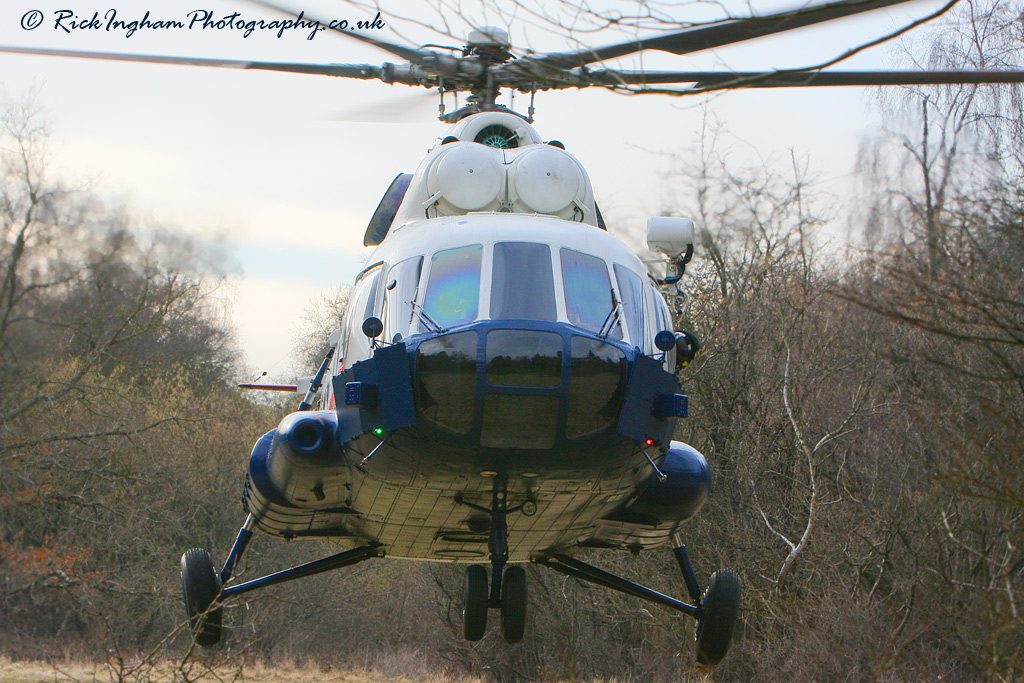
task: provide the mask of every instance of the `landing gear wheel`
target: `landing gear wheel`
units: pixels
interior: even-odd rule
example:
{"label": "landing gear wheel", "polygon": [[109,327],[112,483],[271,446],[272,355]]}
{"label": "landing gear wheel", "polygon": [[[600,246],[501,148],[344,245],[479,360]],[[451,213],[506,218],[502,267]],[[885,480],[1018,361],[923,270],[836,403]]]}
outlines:
{"label": "landing gear wheel", "polygon": [[699,339],[695,334],[689,331],[680,331],[676,346],[678,353],[677,358],[684,363],[689,363],[695,358],[701,347]]}
{"label": "landing gear wheel", "polygon": [[523,567],[517,566],[512,566],[505,568],[502,585],[501,614],[501,631],[503,639],[508,643],[513,644],[520,642],[523,637],[525,629],[527,602],[527,588],[526,573]]}
{"label": "landing gear wheel", "polygon": [[196,643],[203,647],[213,646],[222,639],[222,609],[219,605],[213,606],[221,590],[220,581],[208,552],[200,548],[194,548],[184,553],[181,559],[181,580],[185,607],[189,622],[189,626]]}
{"label": "landing gear wheel", "polygon": [[730,569],[720,569],[713,574],[701,601],[701,611],[696,628],[696,656],[698,663],[711,666],[717,665],[725,656],[730,645],[739,611],[741,592],[741,581],[736,572]]}
{"label": "landing gear wheel", "polygon": [[465,639],[469,641],[478,641],[483,637],[486,630],[487,614],[489,598],[488,591],[488,582],[486,568],[481,565],[472,565],[466,569],[464,588],[463,630]]}

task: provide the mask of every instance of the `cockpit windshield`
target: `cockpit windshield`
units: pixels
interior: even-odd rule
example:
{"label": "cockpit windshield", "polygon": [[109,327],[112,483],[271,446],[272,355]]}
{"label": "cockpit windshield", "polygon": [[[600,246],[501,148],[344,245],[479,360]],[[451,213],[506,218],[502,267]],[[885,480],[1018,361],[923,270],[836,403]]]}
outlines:
{"label": "cockpit windshield", "polygon": [[429,318],[445,329],[472,322],[478,317],[483,249],[482,245],[476,244],[439,251],[432,256],[428,282],[423,304],[423,308]]}
{"label": "cockpit windshield", "polygon": [[518,319],[556,321],[557,315],[550,247],[545,244],[518,242],[499,242],[494,245],[492,276],[490,294],[490,318],[495,319]]}
{"label": "cockpit windshield", "polygon": [[409,330],[410,317],[420,331],[439,332],[482,319],[503,320],[564,321],[611,339],[622,339],[627,328],[635,343],[644,336],[643,318],[645,313],[643,282],[637,274],[629,276],[616,270],[618,292],[614,288],[608,261],[601,257],[565,247],[533,242],[505,241],[491,245],[475,244],[440,250],[423,260],[422,267],[429,268],[419,303],[409,303],[417,300],[416,290],[421,263],[410,259],[399,263],[389,271],[388,314],[392,334]]}
{"label": "cockpit windshield", "polygon": [[644,322],[645,305],[644,282],[639,275],[619,264],[614,264],[614,271],[623,305],[629,336],[636,346],[640,346],[646,352],[650,351],[641,345],[640,340],[644,340],[647,336]]}
{"label": "cockpit windshield", "polygon": [[396,333],[404,337],[408,332],[413,317],[413,302],[416,300],[423,259],[422,255],[403,260],[390,269],[387,278],[387,292],[385,300],[386,314],[385,318],[388,325],[389,337],[394,342]]}
{"label": "cockpit windshield", "polygon": [[570,323],[596,333],[604,332],[611,323],[611,328],[607,336],[614,339],[621,339],[621,329],[617,320],[612,320],[619,314],[610,281],[606,262],[598,257],[568,248],[562,248],[560,252],[567,316]]}

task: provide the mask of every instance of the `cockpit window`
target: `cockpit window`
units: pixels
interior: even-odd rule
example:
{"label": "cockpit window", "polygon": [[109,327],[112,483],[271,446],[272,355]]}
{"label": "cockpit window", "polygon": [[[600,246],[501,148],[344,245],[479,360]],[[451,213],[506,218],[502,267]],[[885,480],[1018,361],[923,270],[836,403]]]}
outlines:
{"label": "cockpit window", "polygon": [[655,320],[658,331],[672,329],[672,321],[667,306],[663,297],[659,291],[653,286],[648,284],[648,294],[652,309],[654,310]]}
{"label": "cockpit window", "polygon": [[362,325],[366,318],[374,315],[374,307],[378,283],[383,265],[378,263],[367,269],[359,276],[350,293],[343,326],[345,357],[347,364],[370,356],[370,341],[362,332]]}
{"label": "cockpit window", "polygon": [[611,329],[607,336],[614,339],[621,339],[621,329],[616,317],[619,312],[613,309],[614,300],[606,263],[600,258],[564,247],[560,252],[567,315],[570,323],[596,333],[611,325]]}
{"label": "cockpit window", "polygon": [[636,273],[618,264],[614,264],[614,271],[621,295],[626,322],[630,339],[633,345],[640,348],[646,352],[645,341],[644,308],[645,310],[644,282]]}
{"label": "cockpit window", "polygon": [[476,395],[476,374],[478,335],[471,330],[439,336],[425,341],[418,348],[415,393],[418,417],[421,422],[457,434],[467,435],[472,428],[474,417],[473,405]]}
{"label": "cockpit window", "polygon": [[490,318],[495,319],[520,319],[552,321],[557,319],[550,247],[545,244],[517,242],[498,242],[494,246],[490,307]]}
{"label": "cockpit window", "polygon": [[431,319],[444,328],[448,328],[468,323],[476,319],[478,314],[481,267],[483,248],[478,244],[440,251],[434,254],[431,259],[431,264],[423,307]]}
{"label": "cockpit window", "polygon": [[[653,310],[654,316],[655,327],[657,331],[668,330],[674,330],[673,321],[667,305],[663,296],[652,284],[648,283],[647,288],[648,301],[649,305],[648,310]],[[674,346],[665,356],[664,361],[666,369],[670,372],[674,370],[676,358]]]}
{"label": "cockpit window", "polygon": [[626,373],[626,356],[620,349],[606,342],[575,336],[571,339],[571,363],[570,386],[566,430],[566,436],[571,439],[582,438],[596,435],[613,426],[617,420],[624,396]]}
{"label": "cockpit window", "polygon": [[495,386],[554,387],[560,385],[562,374],[562,337],[556,333],[533,330],[505,330],[497,329],[486,333],[486,378],[488,383]]}
{"label": "cockpit window", "polygon": [[386,294],[387,318],[388,327],[387,334],[389,340],[394,340],[394,335],[399,334],[404,336],[408,334],[413,315],[412,303],[416,298],[420,276],[423,257],[417,256],[402,261],[391,268],[387,276],[387,290]]}

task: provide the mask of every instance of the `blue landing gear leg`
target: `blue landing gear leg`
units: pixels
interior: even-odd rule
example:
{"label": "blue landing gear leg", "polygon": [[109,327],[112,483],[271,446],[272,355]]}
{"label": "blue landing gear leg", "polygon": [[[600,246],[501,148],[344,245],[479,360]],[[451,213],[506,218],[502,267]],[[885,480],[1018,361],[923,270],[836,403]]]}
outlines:
{"label": "blue landing gear leg", "polygon": [[676,536],[673,551],[680,568],[692,604],[678,600],[569,556],[561,553],[538,553],[531,558],[531,562],[545,566],[559,573],[637,597],[692,616],[697,620],[696,635],[696,656],[698,663],[710,666],[718,664],[725,656],[731,643],[739,613],[741,586],[740,577],[732,569],[720,569],[712,575],[707,590],[702,594],[685,547]]}
{"label": "blue landing gear leg", "polygon": [[685,546],[677,533],[673,538],[676,546],[673,551],[683,576],[689,595],[698,604],[697,622],[695,637],[696,660],[702,665],[713,666],[718,664],[725,656],[730,646],[739,611],[741,594],[741,580],[733,569],[720,569],[712,575],[707,589],[702,595]]}
{"label": "blue landing gear leg", "polygon": [[[239,533],[220,574],[215,571],[209,553],[200,547],[189,550],[181,557],[181,580],[185,605],[190,628],[197,644],[204,647],[215,645],[222,638],[222,602],[230,597],[261,588],[349,566],[370,559],[384,556],[381,545],[374,542],[240,584],[225,586],[232,576],[235,565],[249,543],[256,522],[250,514]],[[484,594],[486,600],[486,577]]]}

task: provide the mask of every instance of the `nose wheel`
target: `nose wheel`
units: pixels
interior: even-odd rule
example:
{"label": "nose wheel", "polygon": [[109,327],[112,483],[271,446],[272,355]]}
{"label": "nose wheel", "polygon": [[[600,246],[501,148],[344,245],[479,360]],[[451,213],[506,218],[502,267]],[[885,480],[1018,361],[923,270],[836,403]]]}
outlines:
{"label": "nose wheel", "polygon": [[493,604],[490,598],[489,584],[486,568],[481,565],[472,565],[466,569],[463,590],[463,633],[466,640],[475,641],[482,639],[486,631],[488,609],[494,607],[500,609],[500,622],[502,638],[511,645],[521,641],[525,632],[527,604],[527,585],[525,568],[518,566],[505,567],[500,580],[501,596],[499,604]]}
{"label": "nose wheel", "polygon": [[506,493],[503,486],[497,486],[492,495],[492,504],[490,509],[462,500],[461,496],[455,497],[457,503],[488,513],[490,517],[489,538],[491,568],[489,584],[486,568],[482,565],[472,565],[466,569],[463,591],[463,633],[467,641],[479,641],[486,633],[487,609],[499,609],[502,638],[508,643],[515,644],[522,640],[525,630],[527,603],[527,586],[525,569],[520,566],[506,567],[508,556],[508,533],[506,521],[507,513],[517,511],[519,507],[508,510]]}
{"label": "nose wheel", "polygon": [[487,612],[489,604],[488,582],[486,568],[481,565],[472,565],[466,569],[463,596],[464,600],[463,613],[463,631],[465,639],[469,641],[479,641],[486,632]]}
{"label": "nose wheel", "polygon": [[520,566],[512,566],[505,569],[502,581],[501,618],[501,631],[503,639],[508,643],[513,644],[520,642],[524,636],[526,620],[527,598],[527,586],[525,569]]}

